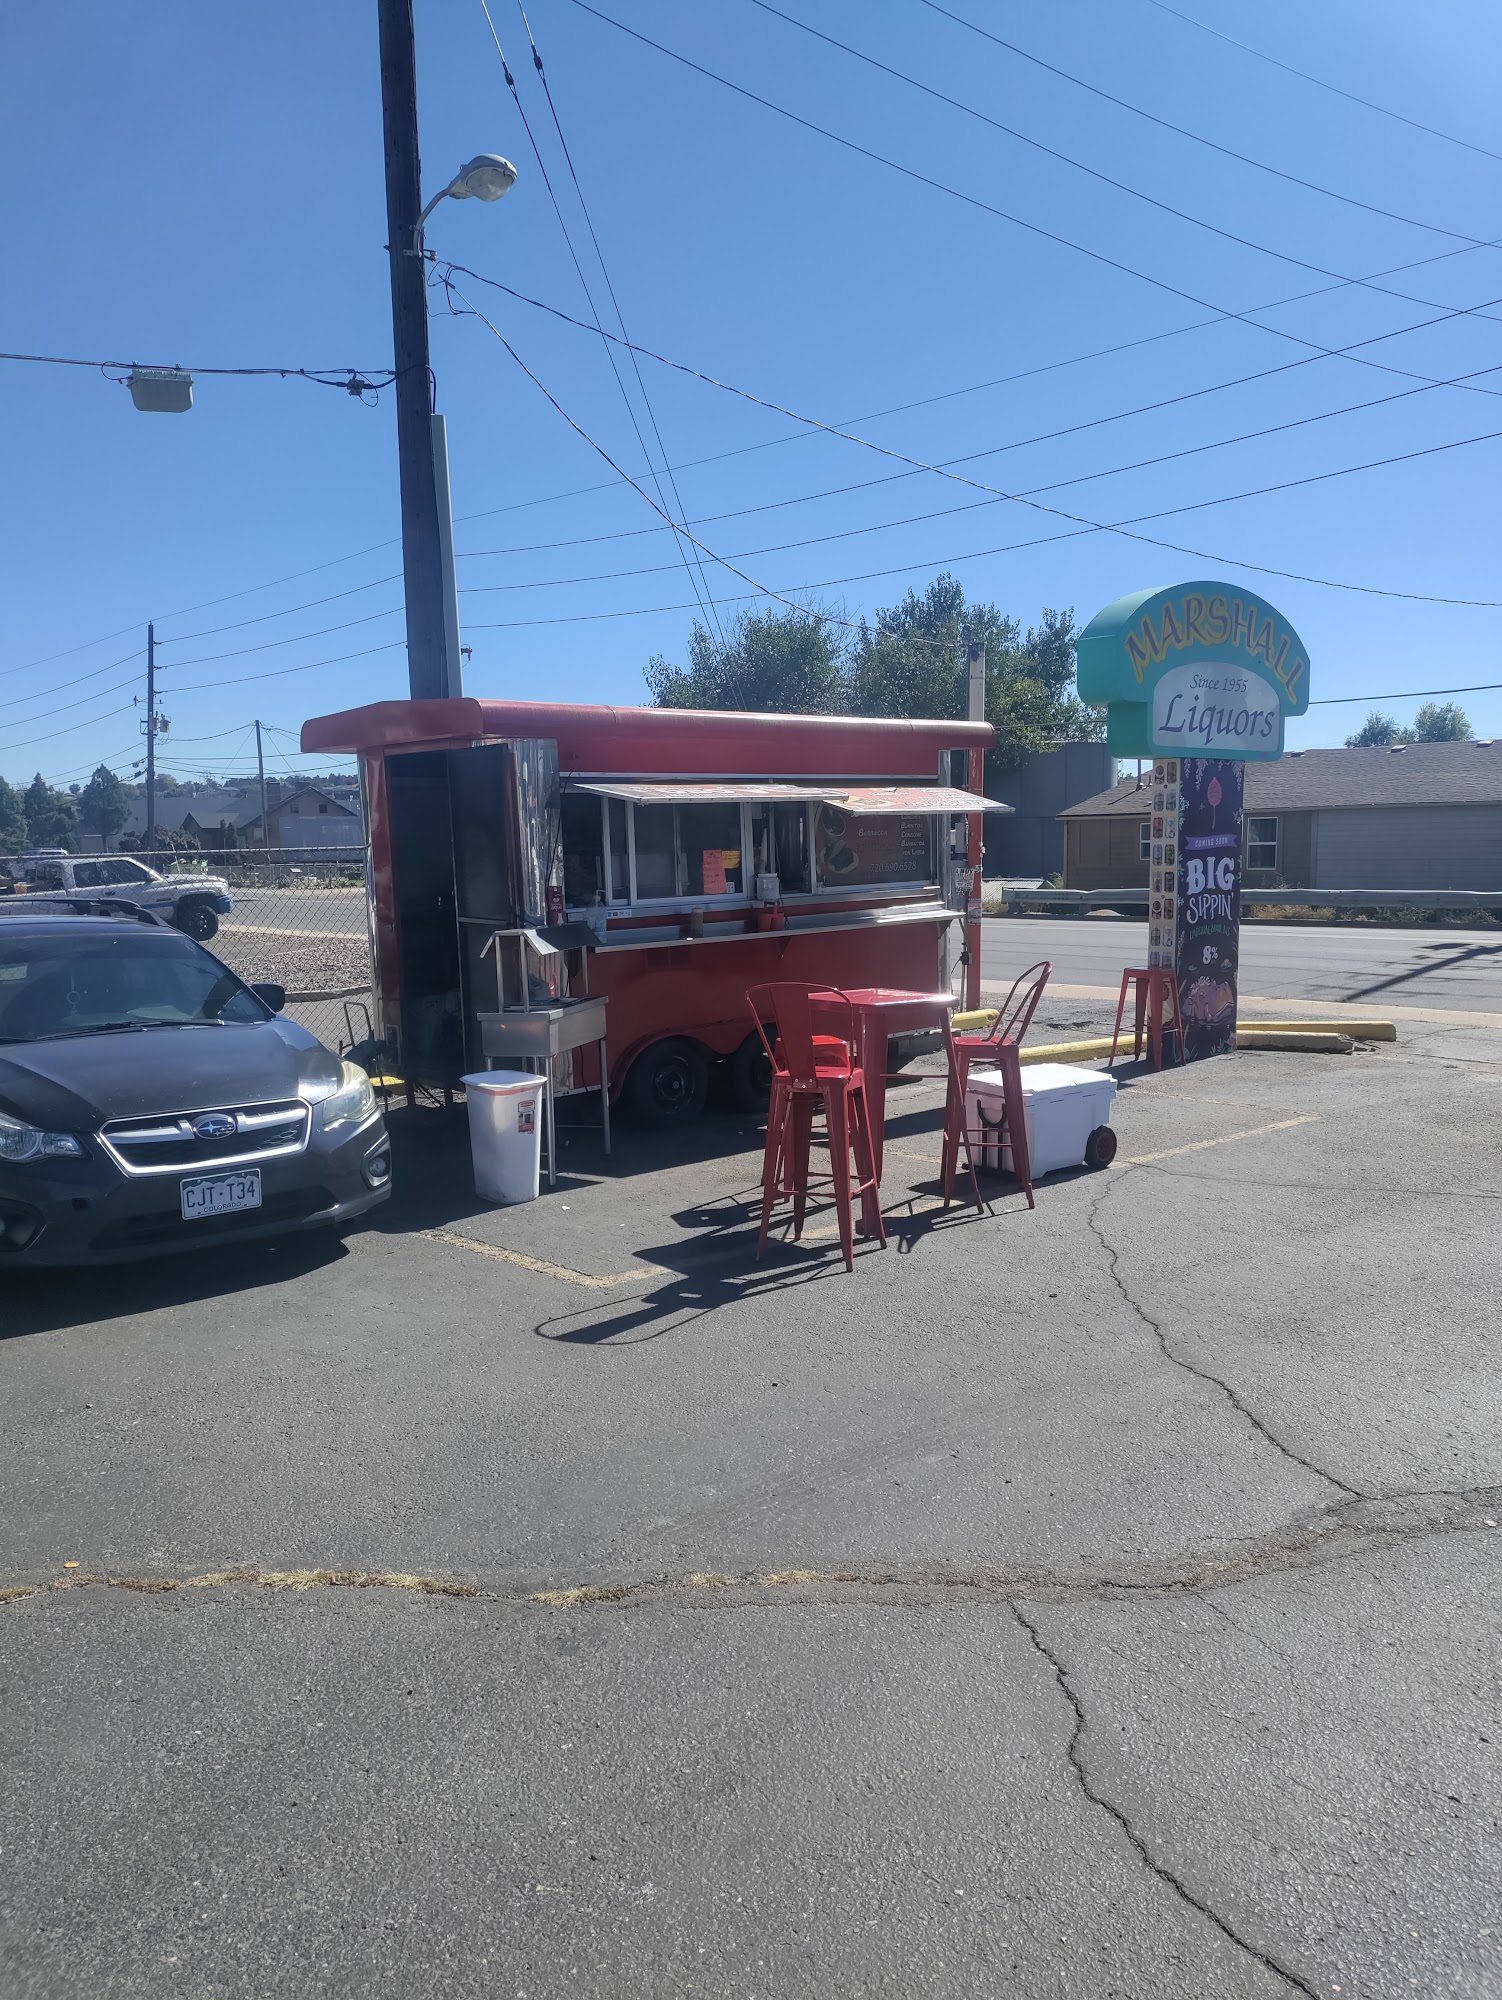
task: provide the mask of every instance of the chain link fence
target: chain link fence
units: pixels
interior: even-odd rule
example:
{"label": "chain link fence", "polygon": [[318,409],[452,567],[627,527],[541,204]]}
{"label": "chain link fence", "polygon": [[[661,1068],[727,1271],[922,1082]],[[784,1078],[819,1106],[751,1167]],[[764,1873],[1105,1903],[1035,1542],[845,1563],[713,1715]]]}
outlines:
{"label": "chain link fence", "polygon": [[[372,978],[363,849],[359,847],[0,856],[0,903],[14,896],[136,901],[196,937],[247,981],[273,981],[288,990],[287,1014],[335,1048],[366,1037]],[[228,912],[216,907],[224,895],[232,902]]]}

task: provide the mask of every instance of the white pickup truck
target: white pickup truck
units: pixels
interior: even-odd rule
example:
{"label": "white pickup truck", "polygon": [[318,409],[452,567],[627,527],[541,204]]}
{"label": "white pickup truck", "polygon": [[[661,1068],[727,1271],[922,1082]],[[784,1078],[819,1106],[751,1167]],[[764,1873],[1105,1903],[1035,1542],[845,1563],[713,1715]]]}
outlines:
{"label": "white pickup truck", "polygon": [[221,916],[232,910],[232,898],[225,879],[205,874],[163,876],[131,857],[111,855],[87,856],[70,854],[60,849],[32,849],[10,862],[0,861],[0,896],[8,893],[55,897],[61,894],[72,900],[129,902],[162,916],[188,936],[203,943],[217,934]]}

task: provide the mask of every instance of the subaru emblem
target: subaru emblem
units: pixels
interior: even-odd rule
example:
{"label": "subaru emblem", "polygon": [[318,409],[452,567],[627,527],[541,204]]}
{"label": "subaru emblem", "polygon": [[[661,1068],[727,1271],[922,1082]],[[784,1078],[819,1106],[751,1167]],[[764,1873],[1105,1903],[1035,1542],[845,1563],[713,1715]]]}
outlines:
{"label": "subaru emblem", "polygon": [[238,1131],[238,1120],[232,1113],[213,1113],[195,1119],[192,1125],[193,1133],[200,1139],[213,1140],[231,1137]]}

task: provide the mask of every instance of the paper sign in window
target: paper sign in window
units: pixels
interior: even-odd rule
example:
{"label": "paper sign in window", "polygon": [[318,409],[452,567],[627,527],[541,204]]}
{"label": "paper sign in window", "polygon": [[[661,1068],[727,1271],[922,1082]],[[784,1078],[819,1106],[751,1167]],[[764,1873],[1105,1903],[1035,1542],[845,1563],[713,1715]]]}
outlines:
{"label": "paper sign in window", "polygon": [[726,856],[724,850],[716,848],[702,850],[703,893],[707,896],[728,894],[726,874]]}

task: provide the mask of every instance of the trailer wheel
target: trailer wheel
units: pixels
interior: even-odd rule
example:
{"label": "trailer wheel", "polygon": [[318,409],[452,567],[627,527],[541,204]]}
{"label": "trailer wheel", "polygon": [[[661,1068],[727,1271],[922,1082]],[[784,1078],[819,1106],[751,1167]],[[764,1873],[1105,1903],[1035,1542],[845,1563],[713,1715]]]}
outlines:
{"label": "trailer wheel", "polygon": [[1090,1168],[1098,1170],[1108,1167],[1115,1158],[1118,1143],[1115,1131],[1109,1125],[1093,1128],[1087,1139],[1085,1151],[1085,1162]]}
{"label": "trailer wheel", "polygon": [[172,919],[174,926],[187,936],[199,942],[206,942],[215,936],[219,928],[219,917],[211,902],[200,898],[189,898],[178,904]]}
{"label": "trailer wheel", "polygon": [[772,1077],[771,1064],[760,1036],[753,1031],[740,1046],[730,1060],[730,1081],[734,1104],[744,1114],[763,1117],[769,1109]]}
{"label": "trailer wheel", "polygon": [[702,1053],[691,1041],[673,1037],[652,1045],[634,1061],[625,1091],[629,1106],[637,1121],[653,1129],[668,1130],[688,1124],[703,1112],[708,1086],[708,1066]]}

